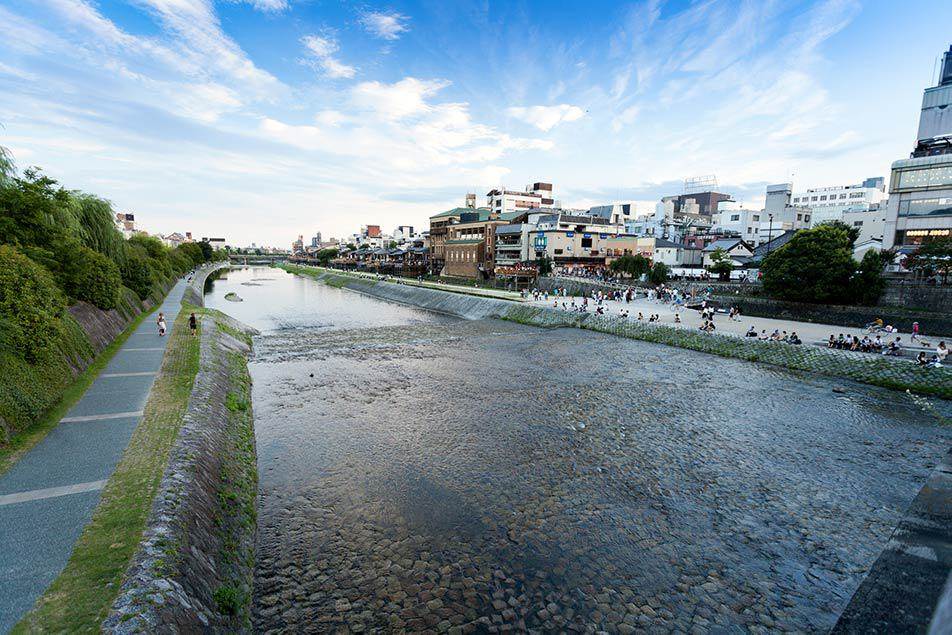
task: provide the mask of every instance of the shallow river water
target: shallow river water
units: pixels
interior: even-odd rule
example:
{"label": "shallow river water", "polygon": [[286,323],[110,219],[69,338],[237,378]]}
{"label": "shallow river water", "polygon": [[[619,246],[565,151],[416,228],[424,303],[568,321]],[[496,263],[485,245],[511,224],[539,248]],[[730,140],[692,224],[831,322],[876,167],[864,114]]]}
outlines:
{"label": "shallow river water", "polygon": [[[580,631],[819,631],[831,627],[886,542],[896,523],[952,439],[932,409],[921,410],[905,394],[847,384],[845,394],[831,391],[839,382],[778,371],[764,366],[580,330],[544,330],[497,321],[466,321],[395,305],[267,268],[246,268],[215,282],[205,302],[261,329],[251,366],[260,484],[254,627],[261,632],[573,630]],[[949,417],[949,404],[935,401],[931,407]],[[233,291],[245,301],[224,300]]]}

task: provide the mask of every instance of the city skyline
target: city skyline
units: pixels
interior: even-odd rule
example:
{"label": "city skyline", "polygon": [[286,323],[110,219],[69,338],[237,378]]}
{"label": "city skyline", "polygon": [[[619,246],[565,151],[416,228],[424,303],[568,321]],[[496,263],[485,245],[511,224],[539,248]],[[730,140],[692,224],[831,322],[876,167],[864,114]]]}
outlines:
{"label": "city skyline", "polygon": [[[422,3],[326,6],[290,0],[210,3],[143,0],[134,3],[0,0],[0,16],[12,36],[0,43],[0,144],[11,149],[19,167],[38,165],[68,188],[86,190],[112,200],[150,231],[225,234],[230,244],[285,244],[299,234],[346,235],[362,224],[425,226],[428,215],[461,204],[465,192],[476,191],[478,203],[492,186],[520,188],[537,179],[555,183],[555,198],[572,207],[625,199],[641,201],[644,213],[663,195],[679,193],[683,178],[710,173],[740,202],[761,205],[765,184],[793,180],[797,189],[855,182],[870,176],[887,176],[891,162],[911,152],[922,89],[934,81],[924,70],[946,49],[952,6],[924,1],[911,10],[850,1],[751,3],[604,3],[586,8],[538,3],[433,7]],[[901,56],[884,42],[902,42]]]}

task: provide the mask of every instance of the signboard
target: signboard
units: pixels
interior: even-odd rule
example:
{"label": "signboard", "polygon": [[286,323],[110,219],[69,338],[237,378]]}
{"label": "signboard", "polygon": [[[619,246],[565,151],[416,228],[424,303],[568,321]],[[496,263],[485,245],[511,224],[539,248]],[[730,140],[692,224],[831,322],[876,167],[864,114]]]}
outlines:
{"label": "signboard", "polygon": [[535,250],[539,252],[545,251],[547,244],[547,237],[541,233],[535,237],[533,242]]}
{"label": "signboard", "polygon": [[599,234],[599,238],[602,239],[606,239],[608,238],[608,234]]}
{"label": "signboard", "polygon": [[584,233],[583,236],[583,238],[590,238],[593,236],[589,233]]}
{"label": "signboard", "polygon": [[566,232],[566,237],[571,238],[575,236],[574,232],[569,231],[571,232]]}

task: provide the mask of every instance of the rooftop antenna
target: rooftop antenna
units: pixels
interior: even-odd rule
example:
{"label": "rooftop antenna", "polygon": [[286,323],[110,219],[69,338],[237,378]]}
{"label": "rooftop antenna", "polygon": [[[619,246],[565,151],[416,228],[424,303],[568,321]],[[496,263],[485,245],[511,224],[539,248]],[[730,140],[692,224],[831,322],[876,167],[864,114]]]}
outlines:
{"label": "rooftop antenna", "polygon": [[691,177],[685,179],[683,185],[683,194],[688,194],[709,191],[717,191],[718,185],[716,175],[707,175]]}

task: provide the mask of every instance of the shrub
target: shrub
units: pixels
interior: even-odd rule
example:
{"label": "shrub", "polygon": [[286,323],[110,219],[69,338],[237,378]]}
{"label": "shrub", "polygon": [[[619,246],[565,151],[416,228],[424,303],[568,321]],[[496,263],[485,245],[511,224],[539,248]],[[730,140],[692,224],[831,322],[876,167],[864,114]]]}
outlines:
{"label": "shrub", "polygon": [[855,235],[850,228],[838,223],[824,223],[812,229],[800,231],[787,243],[767,256],[762,263],[763,287],[767,295],[785,300],[813,303],[843,303],[851,301],[854,296],[851,283],[857,265],[852,256],[852,247]]}
{"label": "shrub", "polygon": [[130,244],[126,250],[124,265],[121,271],[123,284],[135,292],[140,300],[145,300],[151,293],[155,278],[148,257],[142,248]]}
{"label": "shrub", "polygon": [[61,276],[63,289],[71,298],[88,302],[104,310],[117,308],[122,281],[119,269],[113,261],[97,251],[74,242],[65,244],[60,253]]}
{"label": "shrub", "polygon": [[27,360],[34,360],[51,347],[57,336],[66,302],[49,271],[35,263],[12,246],[0,245],[0,319],[3,323],[4,341]]}

